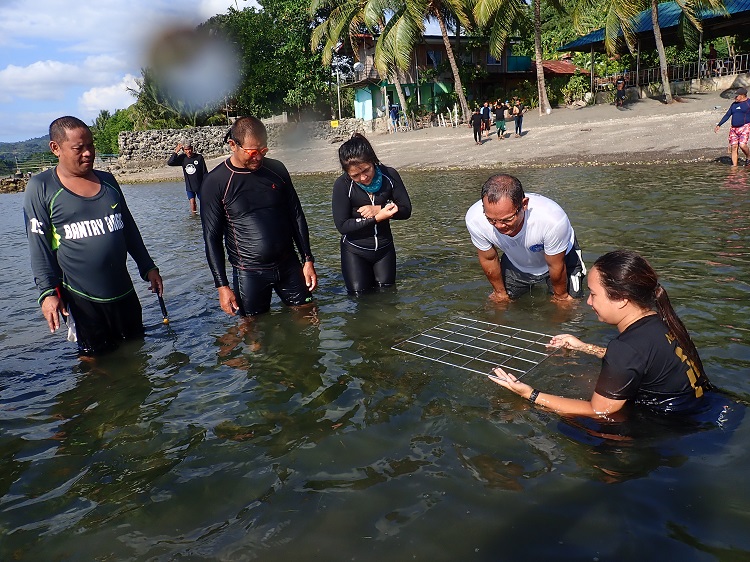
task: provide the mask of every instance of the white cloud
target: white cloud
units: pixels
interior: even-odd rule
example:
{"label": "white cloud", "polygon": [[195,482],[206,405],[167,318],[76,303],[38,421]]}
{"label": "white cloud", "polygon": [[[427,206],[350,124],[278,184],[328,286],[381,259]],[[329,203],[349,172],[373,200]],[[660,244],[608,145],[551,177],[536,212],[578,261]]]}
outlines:
{"label": "white cloud", "polygon": [[46,60],[36,62],[25,67],[11,65],[0,71],[0,100],[6,103],[16,98],[39,100],[58,100],[63,98],[67,88],[78,83],[81,78],[81,69],[75,65],[63,63],[59,61]]}
{"label": "white cloud", "polygon": [[253,0],[201,0],[199,10],[199,12],[204,19],[207,19],[215,15],[226,13],[231,6],[238,10],[241,10],[247,7],[252,7],[259,8],[259,4]]}
{"label": "white cloud", "polygon": [[[258,5],[254,0],[198,0],[180,3],[169,0],[102,0],[86,3],[72,3],[59,0],[0,0],[0,115],[0,137],[2,141],[24,139],[44,134],[50,121],[61,115],[81,111],[86,112],[95,107],[94,118],[100,109],[116,109],[130,105],[133,101],[123,89],[127,81],[140,74],[141,67],[146,66],[144,52],[155,36],[177,26],[194,26],[217,14],[225,13],[230,6],[240,9]],[[89,115],[81,115],[88,123]]]}
{"label": "white cloud", "polygon": [[134,75],[127,74],[117,83],[112,85],[92,88],[83,93],[79,99],[79,107],[82,113],[88,116],[92,114],[97,115],[101,109],[106,109],[113,113],[118,109],[122,109],[126,108],[135,102],[135,98],[128,92],[127,88],[137,88]]}
{"label": "white cloud", "polygon": [[38,61],[24,67],[14,65],[10,65],[0,71],[0,102],[7,103],[16,99],[39,100],[61,100],[71,88],[79,87],[88,88],[111,83],[123,74],[124,69],[122,64],[114,57],[107,55],[101,55],[87,58],[80,62],[65,62],[53,60]]}

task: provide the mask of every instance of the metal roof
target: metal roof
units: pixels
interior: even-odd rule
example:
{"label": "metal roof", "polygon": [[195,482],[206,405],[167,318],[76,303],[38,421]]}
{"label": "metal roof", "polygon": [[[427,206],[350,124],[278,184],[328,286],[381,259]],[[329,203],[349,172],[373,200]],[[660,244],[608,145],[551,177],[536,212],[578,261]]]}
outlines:
{"label": "metal roof", "polygon": [[[747,32],[747,27],[750,23],[750,0],[723,0],[729,17],[723,13],[712,10],[702,10],[697,13],[703,25],[704,39],[720,37],[738,32]],[[666,2],[658,4],[658,22],[666,45],[674,44],[680,41],[677,31],[682,13],[680,8],[676,2]],[[604,28],[594,31],[571,42],[557,49],[557,51],[589,51],[593,47],[597,51],[602,51],[604,47]],[[641,12],[635,16],[633,28],[641,41],[642,47],[654,47],[653,28],[650,9]],[[617,35],[622,36],[622,31]]]}
{"label": "metal roof", "polygon": [[[563,60],[543,60],[542,63],[545,74],[556,75],[573,75],[578,71],[584,74],[589,74],[590,71],[584,68],[577,67],[576,65],[569,61]],[[531,63],[531,72],[536,72],[536,62],[532,60]]]}

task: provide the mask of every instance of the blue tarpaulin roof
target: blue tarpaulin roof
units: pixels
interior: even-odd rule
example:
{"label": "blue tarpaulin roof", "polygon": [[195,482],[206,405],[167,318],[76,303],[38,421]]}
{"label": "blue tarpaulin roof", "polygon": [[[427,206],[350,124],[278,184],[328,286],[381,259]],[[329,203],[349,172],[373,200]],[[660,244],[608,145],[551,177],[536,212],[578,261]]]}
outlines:
{"label": "blue tarpaulin roof", "polygon": [[[747,27],[750,23],[750,0],[725,0],[724,4],[729,17],[724,13],[711,10],[703,10],[698,13],[698,17],[703,22],[704,38],[719,37],[741,31],[747,33]],[[676,2],[667,2],[658,4],[658,17],[659,27],[665,35],[665,44],[672,44],[676,41],[666,42],[671,37],[676,37],[675,32],[679,25],[682,12]],[[593,45],[594,50],[603,50],[605,32],[603,28],[594,31],[557,49],[559,51],[589,51]],[[642,39],[653,44],[653,26],[650,8],[641,12],[634,18],[634,32]]]}

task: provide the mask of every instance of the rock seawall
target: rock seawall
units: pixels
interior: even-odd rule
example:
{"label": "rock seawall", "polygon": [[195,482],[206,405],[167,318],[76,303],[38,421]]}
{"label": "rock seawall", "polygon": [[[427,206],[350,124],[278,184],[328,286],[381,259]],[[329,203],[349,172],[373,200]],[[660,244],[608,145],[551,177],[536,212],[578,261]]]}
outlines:
{"label": "rock seawall", "polygon": [[[152,167],[164,165],[178,143],[191,142],[195,150],[207,159],[229,154],[228,146],[223,140],[228,130],[228,126],[209,126],[180,129],[173,129],[138,131],[122,131],[118,137],[119,153],[118,166],[127,169]],[[318,122],[304,122],[276,123],[266,124],[269,147],[289,146],[315,140],[327,140],[331,142],[343,142],[355,132],[368,133],[386,131],[388,126],[384,120],[365,121],[361,119],[345,119],[338,121],[338,127],[332,127],[330,121]]]}
{"label": "rock seawall", "polygon": [[0,193],[12,193],[23,192],[29,179],[25,178],[4,178],[0,179]]}

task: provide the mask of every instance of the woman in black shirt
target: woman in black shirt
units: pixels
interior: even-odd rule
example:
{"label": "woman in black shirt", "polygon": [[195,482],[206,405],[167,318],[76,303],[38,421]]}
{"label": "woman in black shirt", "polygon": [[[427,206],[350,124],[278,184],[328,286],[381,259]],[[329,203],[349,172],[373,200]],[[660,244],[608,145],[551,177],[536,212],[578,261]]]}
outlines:
{"label": "woman in black shirt", "polygon": [[564,334],[553,337],[549,345],[585,352],[602,358],[602,367],[593,396],[587,401],[541,393],[498,367],[489,377],[496,383],[536,403],[562,414],[595,417],[607,417],[622,409],[627,402],[644,405],[656,411],[665,413],[694,411],[702,402],[705,391],[711,389],[698,353],[685,327],[673,309],[665,290],[658,282],[657,275],[645,259],[633,251],[619,250],[600,256],[587,276],[590,295],[587,301],[601,321],[617,327],[619,334],[605,349],[582,341],[572,335]]}

